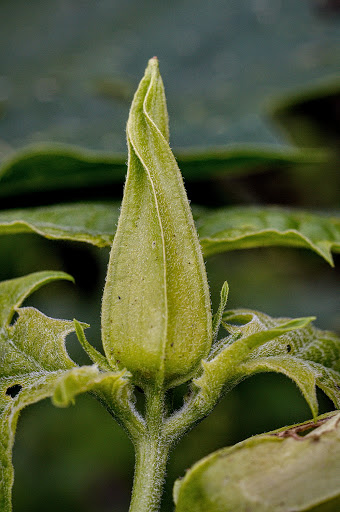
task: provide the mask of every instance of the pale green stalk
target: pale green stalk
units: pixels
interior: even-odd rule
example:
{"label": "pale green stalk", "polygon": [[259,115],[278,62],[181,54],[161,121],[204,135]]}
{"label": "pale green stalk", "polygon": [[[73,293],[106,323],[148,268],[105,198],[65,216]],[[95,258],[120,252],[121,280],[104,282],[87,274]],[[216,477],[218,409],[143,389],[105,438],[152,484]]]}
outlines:
{"label": "pale green stalk", "polygon": [[150,391],[146,395],[146,430],[135,443],[136,459],[134,481],[131,503],[129,512],[157,512],[159,509],[169,449],[169,444],[163,432],[164,402],[164,392],[157,390]]}

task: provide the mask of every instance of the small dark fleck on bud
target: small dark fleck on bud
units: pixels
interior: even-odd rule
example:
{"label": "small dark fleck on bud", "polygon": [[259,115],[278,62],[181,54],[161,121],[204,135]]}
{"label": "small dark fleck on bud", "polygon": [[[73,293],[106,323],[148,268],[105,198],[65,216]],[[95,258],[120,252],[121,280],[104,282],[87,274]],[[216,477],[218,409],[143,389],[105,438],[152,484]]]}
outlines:
{"label": "small dark fleck on bud", "polygon": [[288,344],[286,348],[287,348],[287,353],[291,352],[291,346]]}

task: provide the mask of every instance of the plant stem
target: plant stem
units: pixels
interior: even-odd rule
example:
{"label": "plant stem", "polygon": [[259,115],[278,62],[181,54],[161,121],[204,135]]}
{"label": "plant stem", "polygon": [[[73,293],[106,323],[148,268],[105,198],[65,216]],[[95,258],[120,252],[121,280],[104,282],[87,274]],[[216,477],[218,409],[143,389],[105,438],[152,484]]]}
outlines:
{"label": "plant stem", "polygon": [[156,512],[159,510],[169,448],[169,444],[163,433],[164,401],[164,393],[157,390],[153,390],[146,393],[146,432],[135,442],[136,456],[134,482],[130,507],[129,512]]}

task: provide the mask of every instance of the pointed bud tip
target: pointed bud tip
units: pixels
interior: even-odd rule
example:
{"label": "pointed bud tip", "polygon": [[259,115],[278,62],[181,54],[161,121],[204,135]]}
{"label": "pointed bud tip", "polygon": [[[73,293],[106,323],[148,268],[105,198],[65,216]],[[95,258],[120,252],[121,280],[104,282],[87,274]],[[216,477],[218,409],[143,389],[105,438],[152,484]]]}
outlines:
{"label": "pointed bud tip", "polygon": [[149,58],[148,65],[150,66],[154,66],[158,67],[158,61],[159,63],[157,56],[155,56],[150,59]]}

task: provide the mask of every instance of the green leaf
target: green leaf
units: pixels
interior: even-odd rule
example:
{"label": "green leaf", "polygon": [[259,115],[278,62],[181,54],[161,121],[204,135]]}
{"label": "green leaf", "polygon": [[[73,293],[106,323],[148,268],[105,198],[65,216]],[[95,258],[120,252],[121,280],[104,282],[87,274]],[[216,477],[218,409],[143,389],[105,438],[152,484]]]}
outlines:
{"label": "green leaf", "polygon": [[129,385],[129,380],[130,374],[125,370],[118,372],[100,372],[97,365],[91,366],[84,366],[65,373],[56,383],[52,398],[54,405],[61,407],[66,407],[73,403],[75,397],[79,394],[90,391],[95,394],[102,395],[108,394],[112,400],[115,395],[119,397],[125,393],[130,399],[130,393],[131,389]]}
{"label": "green leaf", "polygon": [[[41,286],[52,280],[67,278],[71,278],[65,274],[54,272],[41,272],[24,277],[0,283],[1,324],[0,337],[0,442],[0,509],[6,512],[11,511],[11,490],[13,483],[13,469],[11,461],[11,453],[17,420],[21,409],[27,405],[50,395],[56,379],[62,371],[72,368],[75,364],[69,359],[64,346],[64,337],[74,329],[72,322],[51,319],[32,308],[18,308],[24,299]],[[14,325],[9,325],[16,309],[19,315]]]}
{"label": "green leaf", "polygon": [[[296,330],[289,332],[258,347],[240,366],[238,370],[241,374],[248,376],[259,372],[272,371],[283,373],[294,381],[299,387],[310,407],[315,417],[318,409],[315,388],[317,386],[324,390],[338,408],[340,405],[340,338],[331,332],[321,330],[310,324]],[[232,332],[236,330],[248,339],[268,329],[274,329],[287,319],[274,319],[264,314],[247,310],[229,311],[224,317],[225,326]],[[231,326],[235,322],[245,322],[242,326]]]}
{"label": "green leaf", "polygon": [[43,271],[30,274],[30,275],[1,282],[0,285],[0,325],[6,325],[10,323],[14,314],[16,308],[21,305],[26,298],[42,286],[52,281],[61,279],[73,281],[72,277],[62,272],[54,271]]}
{"label": "green leaf", "polygon": [[183,479],[176,481],[174,489],[174,497],[176,505],[176,512],[241,512],[248,510],[255,512],[289,512],[293,511],[306,512],[330,512],[340,509],[340,491],[339,484],[340,462],[340,413],[320,416],[317,423],[307,423],[285,428],[271,433],[255,436],[229,448],[225,448],[210,455],[198,462],[188,471]]}
{"label": "green leaf", "polygon": [[[301,330],[290,333],[272,342],[262,346],[254,353],[250,359],[240,366],[239,371],[249,375],[260,372],[273,371],[282,373],[295,381],[309,404],[314,415],[317,415],[317,403],[315,391],[315,386],[321,387],[334,403],[336,407],[340,407],[340,338],[331,332],[321,330],[309,324]],[[270,327],[275,326],[281,319],[273,319],[266,315],[254,312],[240,310],[229,313],[228,322],[238,319],[247,318],[249,314],[253,318],[240,330],[257,329],[261,324]]]}
{"label": "green leaf", "polygon": [[224,208],[216,211],[200,213],[197,222],[197,226],[203,251],[206,256],[230,250],[269,246],[281,246],[307,248],[313,250],[333,266],[331,251],[340,252],[340,218],[303,211],[297,211],[276,207],[236,207],[234,208]]}
{"label": "green leaf", "polygon": [[19,151],[7,158],[0,167],[0,196],[3,197],[55,190],[62,190],[95,186],[99,184],[118,183],[123,182],[126,171],[126,156],[121,154],[109,155],[76,147],[61,145],[45,145],[30,146]]}
{"label": "green leaf", "polygon": [[119,215],[119,203],[108,204],[104,203],[75,203],[77,204],[58,205],[36,208],[29,208],[17,210],[0,211],[0,234],[13,234],[29,232],[36,233],[50,239],[56,239],[69,240],[89,243],[99,247],[110,246],[112,243]]}
{"label": "green leaf", "polygon": [[[205,257],[226,251],[267,246],[285,246],[311,249],[332,265],[333,261],[331,251],[340,253],[340,221],[338,217],[291,210],[277,207],[236,207],[213,210],[193,206],[193,213]],[[0,212],[0,234],[11,234],[33,232],[52,239],[64,239],[89,243],[99,247],[110,246],[113,240],[119,215],[119,203],[78,203],[36,208],[16,209]]]}
{"label": "green leaf", "polygon": [[[284,335],[278,340],[273,340],[265,345],[258,346],[256,354],[253,354],[252,358],[283,355],[300,358],[307,361],[311,361],[340,372],[340,340],[338,336],[331,332],[318,329],[312,324],[308,324]],[[273,318],[266,314],[255,311],[245,309],[229,310],[223,315],[223,322],[228,331],[233,333],[237,332],[243,336],[240,339],[252,337],[268,330],[279,328],[291,322],[299,321],[282,318]]]}
{"label": "green leaf", "polygon": [[241,176],[289,169],[303,167],[313,164],[319,164],[327,162],[329,158],[328,152],[319,150],[297,150],[288,146],[276,147],[259,145],[233,144],[234,145],[197,148],[190,148],[183,150],[174,151],[175,156],[185,180],[195,181],[203,179],[218,177]]}
{"label": "green leaf", "polygon": [[[244,327],[227,325],[231,335],[213,345],[211,353],[206,360],[202,361],[202,371],[198,378],[194,379],[194,387],[199,390],[195,400],[200,408],[210,410],[224,391],[228,391],[244,379],[250,376],[252,372],[247,370],[245,363],[252,361],[256,354],[256,350],[260,350],[261,346],[267,347],[269,342],[273,343],[276,338],[279,344],[284,335],[290,335],[292,331],[303,329],[314,318],[282,319],[277,319],[267,324],[263,322],[251,312],[246,312],[242,320]],[[308,398],[314,413],[317,407],[314,387],[308,390],[313,392]],[[239,321],[236,312],[234,317]]]}
{"label": "green leaf", "polygon": [[72,321],[57,320],[47,317],[37,310],[33,308],[18,308],[18,318],[13,326],[5,326],[1,341],[1,357],[2,363],[0,373],[1,378],[23,375],[24,376],[31,373],[48,372],[63,369],[71,368],[74,364],[67,354],[64,344],[64,340],[67,334],[75,330]]}
{"label": "green leaf", "polygon": [[[115,404],[128,410],[131,391],[127,381],[128,375],[126,371],[101,373],[97,366],[78,368],[68,355],[65,346],[65,339],[68,334],[76,329],[72,321],[51,319],[32,307],[20,308],[22,301],[42,285],[57,279],[73,279],[63,272],[41,272],[0,283],[0,359],[1,363],[0,370],[0,511],[11,512],[11,492],[14,475],[12,463],[12,450],[17,422],[21,409],[47,397],[52,397],[56,405],[65,406],[72,402],[77,394],[91,390],[100,401],[110,404],[110,412],[114,414]],[[10,323],[15,312],[19,315],[14,324]]]}
{"label": "green leaf", "polygon": [[[126,172],[126,156],[121,154],[111,154],[92,151],[82,148],[63,145],[40,145],[24,148],[8,158],[0,164],[0,197],[12,197],[40,192],[48,193],[52,191],[77,189],[78,198],[80,193],[87,198],[94,187],[113,185],[123,183]],[[299,151],[289,148],[279,149],[268,147],[256,147],[237,145],[201,149],[195,148],[175,151],[175,155],[183,175],[188,180],[195,181],[221,175],[240,175],[286,168],[327,161],[328,155],[319,151]],[[116,190],[113,186],[112,193]],[[46,194],[43,201],[46,202]]]}
{"label": "green leaf", "polygon": [[[12,464],[12,452],[16,427],[20,412],[25,407],[48,397],[52,397],[53,402],[56,406],[65,407],[74,402],[75,395],[89,391],[97,397],[101,402],[111,404],[110,412],[114,413],[115,405],[121,402],[126,409],[131,396],[131,387],[128,380],[129,376],[126,371],[101,373],[95,365],[93,366],[75,367],[68,370],[42,371],[33,371],[7,378],[0,378],[0,511],[5,512],[11,512],[11,491],[14,479],[14,472]],[[11,392],[18,393],[11,398]]]}
{"label": "green leaf", "polygon": [[206,356],[210,348],[212,332],[212,322],[208,284],[202,255],[181,176],[168,142],[168,118],[163,85],[158,68],[158,62],[155,58],[150,60],[144,76],[134,97],[127,126],[127,134],[129,150],[129,164],[120,217],[111,252],[103,298],[102,319],[102,335],[104,350],[111,366],[126,367],[132,374],[135,382],[142,386],[171,386],[187,381],[196,370],[202,357]]}
{"label": "green leaf", "polygon": [[[0,484],[0,510],[4,512],[11,512],[12,508],[11,501],[11,495],[14,478],[14,472],[12,464],[12,451],[16,427],[20,411],[26,406],[52,395],[54,391],[56,381],[62,372],[41,372],[35,375],[32,371],[31,376],[22,376],[10,378],[1,378],[0,381]],[[9,393],[12,389],[14,395],[14,392],[20,391],[17,395],[12,398]]]}
{"label": "green leaf", "polygon": [[197,394],[193,400],[203,410],[212,406],[218,399],[222,391],[230,390],[241,381],[257,373],[264,372],[277,372],[282,373],[293,380],[298,386],[310,407],[315,418],[318,411],[316,392],[316,386],[320,387],[330,398],[336,406],[340,408],[340,340],[335,334],[315,328],[310,322],[313,318],[298,319],[272,318],[265,314],[249,310],[243,309],[226,312],[223,316],[223,324],[229,332],[229,336],[212,347],[211,357],[202,363],[203,370],[200,376],[193,381]]}

